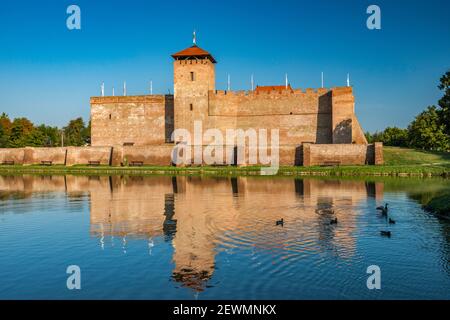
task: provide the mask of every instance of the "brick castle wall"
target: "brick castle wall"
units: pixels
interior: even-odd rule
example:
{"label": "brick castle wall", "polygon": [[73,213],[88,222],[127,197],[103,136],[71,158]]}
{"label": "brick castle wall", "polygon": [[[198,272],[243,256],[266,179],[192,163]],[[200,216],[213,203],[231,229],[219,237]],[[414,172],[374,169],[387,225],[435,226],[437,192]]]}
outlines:
{"label": "brick castle wall", "polygon": [[147,95],[145,96],[127,96],[105,97],[95,97],[91,98],[91,142],[92,146],[108,146],[129,144],[133,144],[137,146],[147,145],[162,144],[169,140],[173,130],[174,116],[173,95]]}
{"label": "brick castle wall", "polygon": [[369,145],[359,144],[326,144],[328,145],[306,144],[303,145],[303,165],[306,166],[331,165],[365,165],[369,164],[374,165],[379,165],[383,164],[382,151],[382,144],[377,143]]}
{"label": "brick castle wall", "polygon": [[[0,149],[0,163],[7,161],[14,161],[14,164],[34,165],[39,164],[43,161],[52,161],[52,165],[88,165],[90,161],[98,162],[102,165],[122,166],[131,164],[133,162],[141,162],[145,165],[155,165],[168,166],[172,165],[172,154],[175,144],[162,144],[164,145],[126,147],[121,146],[109,147],[70,147],[48,148],[34,148]],[[383,164],[382,144],[378,143],[371,145],[343,144],[310,144],[306,143],[302,145],[285,145],[279,147],[279,165],[286,166],[302,165],[307,166],[324,164],[337,161],[341,164],[361,165],[366,164]],[[259,164],[267,164],[262,162],[258,150],[245,147],[242,151],[244,158],[244,162],[236,163],[238,149],[231,146],[232,153],[231,158],[231,164],[245,165],[250,164],[248,160],[251,153],[255,154]],[[190,146],[191,162],[194,163],[196,146]],[[226,147],[224,147],[224,163],[226,160]],[[200,163],[205,164],[202,157]],[[204,152],[206,146],[202,146]],[[223,161],[219,159],[219,164]],[[270,157],[270,151],[267,156]]]}
{"label": "brick castle wall", "polygon": [[[276,91],[267,93],[214,91],[204,87],[197,95],[194,89],[191,95],[185,95],[181,89],[175,91],[175,96],[91,97],[92,146],[108,146],[130,144],[137,146],[159,145],[169,141],[173,128],[184,128],[194,133],[194,121],[201,121],[203,131],[210,129],[219,129],[225,137],[226,129],[268,129],[279,129],[280,145],[297,145],[305,142],[321,144],[345,143],[368,144],[354,113],[354,101],[352,89],[347,87],[330,89],[282,91]],[[207,145],[210,140],[202,142]]]}

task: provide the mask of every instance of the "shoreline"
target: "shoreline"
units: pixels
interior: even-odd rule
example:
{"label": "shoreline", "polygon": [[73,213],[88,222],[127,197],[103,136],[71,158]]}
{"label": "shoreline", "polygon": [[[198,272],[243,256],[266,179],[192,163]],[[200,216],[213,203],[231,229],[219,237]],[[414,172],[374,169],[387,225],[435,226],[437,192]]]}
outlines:
{"label": "shoreline", "polygon": [[[261,175],[261,166],[245,166],[241,167],[225,166],[196,166],[184,167],[162,166],[122,167],[77,165],[78,166],[67,166],[57,165],[53,166],[31,165],[27,166],[19,165],[14,166],[0,165],[0,175],[9,174],[42,174],[46,175],[50,174],[99,175],[193,175],[216,176],[261,176],[270,177],[270,175]],[[349,177],[416,177],[435,177],[450,178],[450,165],[413,165],[353,166],[319,167],[285,166],[280,167],[276,176],[326,176]]]}
{"label": "shoreline", "polygon": [[433,214],[440,218],[445,219],[450,221],[450,191],[447,191],[435,196],[431,198],[427,203],[422,206],[424,210]]}

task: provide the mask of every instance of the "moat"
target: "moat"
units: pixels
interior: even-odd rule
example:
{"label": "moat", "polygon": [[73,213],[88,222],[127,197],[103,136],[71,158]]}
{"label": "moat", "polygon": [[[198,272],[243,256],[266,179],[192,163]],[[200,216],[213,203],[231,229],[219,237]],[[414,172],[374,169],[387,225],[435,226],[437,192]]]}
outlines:
{"label": "moat", "polygon": [[[424,200],[450,188],[449,179],[377,178],[364,179],[257,177],[215,178],[179,176],[132,177],[110,176],[16,176],[0,176],[0,299],[450,299],[450,221],[440,219],[424,211],[421,204]],[[68,290],[66,267],[77,264],[81,271],[81,290]],[[381,290],[368,290],[366,283],[368,278],[367,267],[377,265],[381,270]],[[375,207],[389,203],[389,216],[397,223],[391,224]],[[391,237],[380,236],[382,230],[391,232]],[[337,217],[338,224],[330,224]],[[276,224],[282,218],[284,225]]]}

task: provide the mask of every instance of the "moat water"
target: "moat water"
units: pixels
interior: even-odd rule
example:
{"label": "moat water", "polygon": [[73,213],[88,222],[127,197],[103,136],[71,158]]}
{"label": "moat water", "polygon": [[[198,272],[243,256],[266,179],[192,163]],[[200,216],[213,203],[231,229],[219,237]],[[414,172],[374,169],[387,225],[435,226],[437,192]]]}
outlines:
{"label": "moat water", "polygon": [[[450,187],[450,181],[441,179],[382,179],[356,180],[243,177],[233,178],[162,177],[0,176],[0,299],[450,299],[450,223],[423,211],[421,205],[424,201]],[[66,268],[76,264],[81,270],[81,290],[68,290]],[[367,286],[367,268],[372,265],[380,266],[381,290],[369,290]],[[390,204],[389,216],[397,222],[392,224],[374,208],[386,202]],[[380,230],[391,230],[391,238],[381,236]],[[284,225],[275,225],[279,219],[284,219]],[[337,225],[329,222],[337,217]]]}

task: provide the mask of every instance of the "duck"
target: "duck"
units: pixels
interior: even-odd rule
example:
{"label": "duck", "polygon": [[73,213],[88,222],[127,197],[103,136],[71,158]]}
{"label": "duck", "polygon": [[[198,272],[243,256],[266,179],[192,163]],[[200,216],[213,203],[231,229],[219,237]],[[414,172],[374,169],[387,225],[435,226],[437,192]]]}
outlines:
{"label": "duck", "polygon": [[391,218],[388,219],[389,224],[394,224],[397,222]]}
{"label": "duck", "polygon": [[280,226],[278,225],[284,226],[284,219],[282,218],[281,220],[277,220],[276,222],[276,226]]}
{"label": "duck", "polygon": [[384,207],[382,206],[377,207],[376,210],[377,210],[381,211],[383,215],[386,215],[388,212],[388,203],[386,203]]}
{"label": "duck", "polygon": [[391,237],[391,231],[380,231],[380,233],[382,236]]}
{"label": "duck", "polygon": [[330,225],[334,225],[338,223],[338,219],[336,218],[330,221]]}

